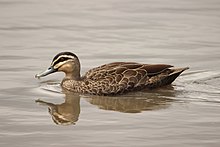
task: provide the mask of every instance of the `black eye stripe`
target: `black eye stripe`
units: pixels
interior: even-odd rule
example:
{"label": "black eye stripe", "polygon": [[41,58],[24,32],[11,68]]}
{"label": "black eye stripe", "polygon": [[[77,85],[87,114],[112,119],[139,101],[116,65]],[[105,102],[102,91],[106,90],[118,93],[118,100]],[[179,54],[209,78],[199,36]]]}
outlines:
{"label": "black eye stripe", "polygon": [[66,61],[67,60],[72,58],[64,57],[62,57],[58,59],[54,64],[55,65],[59,63],[60,62]]}
{"label": "black eye stripe", "polygon": [[62,57],[58,60],[61,62],[65,60],[65,59],[66,58]]}

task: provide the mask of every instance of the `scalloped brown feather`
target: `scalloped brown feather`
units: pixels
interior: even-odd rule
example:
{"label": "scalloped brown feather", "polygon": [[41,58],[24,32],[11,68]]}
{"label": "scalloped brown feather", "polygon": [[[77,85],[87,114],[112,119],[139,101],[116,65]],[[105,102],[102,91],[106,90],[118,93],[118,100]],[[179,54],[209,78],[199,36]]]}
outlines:
{"label": "scalloped brown feather", "polygon": [[70,80],[64,79],[61,86],[68,90],[81,93],[86,93],[98,95],[109,95],[120,94],[131,91],[139,90],[147,88],[154,88],[162,86],[171,84],[182,72],[189,68],[172,69],[170,68],[174,66],[163,64],[153,64],[155,65],[147,64],[141,64],[133,62],[116,62],[107,64],[94,68],[90,70],[84,75],[80,81]]}

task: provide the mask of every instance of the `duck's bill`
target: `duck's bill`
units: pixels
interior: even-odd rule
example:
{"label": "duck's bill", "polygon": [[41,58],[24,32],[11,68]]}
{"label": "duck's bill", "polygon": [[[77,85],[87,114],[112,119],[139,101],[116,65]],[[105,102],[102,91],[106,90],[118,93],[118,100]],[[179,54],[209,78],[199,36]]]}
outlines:
{"label": "duck's bill", "polygon": [[57,71],[57,70],[52,67],[49,67],[47,70],[41,73],[35,75],[35,78],[40,78],[48,75],[53,73]]}

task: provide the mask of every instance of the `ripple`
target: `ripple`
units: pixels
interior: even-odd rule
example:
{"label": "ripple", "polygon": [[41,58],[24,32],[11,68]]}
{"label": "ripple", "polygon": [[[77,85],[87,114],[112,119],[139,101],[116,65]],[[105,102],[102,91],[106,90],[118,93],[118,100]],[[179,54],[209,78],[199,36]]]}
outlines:
{"label": "ripple", "polygon": [[[220,103],[219,94],[220,96],[220,89],[218,85],[219,85],[220,81],[220,72],[218,71],[194,71],[185,74],[183,80],[181,78],[181,86],[177,85],[177,89],[178,91],[182,91],[186,94],[181,95],[183,96],[181,99],[186,100],[184,101],[199,102],[206,102],[203,104],[215,104],[219,105]],[[186,97],[187,98],[183,98],[185,95]]]}

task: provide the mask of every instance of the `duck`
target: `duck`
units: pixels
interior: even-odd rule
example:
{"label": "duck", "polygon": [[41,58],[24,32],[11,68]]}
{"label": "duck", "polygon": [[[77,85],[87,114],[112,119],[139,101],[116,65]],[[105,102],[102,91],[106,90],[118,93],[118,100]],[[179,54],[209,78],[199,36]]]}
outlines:
{"label": "duck", "polygon": [[80,61],[76,54],[69,52],[59,52],[53,59],[51,64],[47,70],[34,76],[38,79],[56,72],[64,72],[65,76],[61,83],[61,87],[66,90],[73,92],[82,94],[101,95],[111,95],[124,94],[128,92],[135,91],[139,91],[145,89],[152,89],[164,86],[169,85],[185,70],[189,69],[189,67],[179,68],[174,68],[174,66],[166,64],[144,64],[133,62],[115,62],[106,64],[93,68],[89,70],[82,76],[80,74],[81,66]]}

